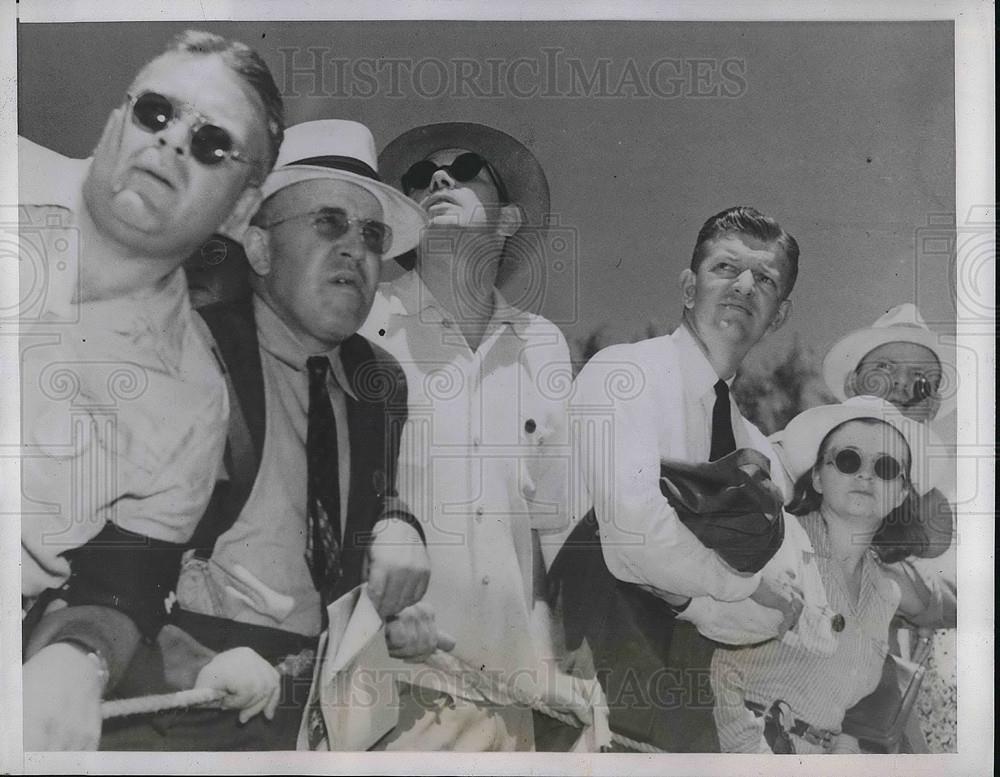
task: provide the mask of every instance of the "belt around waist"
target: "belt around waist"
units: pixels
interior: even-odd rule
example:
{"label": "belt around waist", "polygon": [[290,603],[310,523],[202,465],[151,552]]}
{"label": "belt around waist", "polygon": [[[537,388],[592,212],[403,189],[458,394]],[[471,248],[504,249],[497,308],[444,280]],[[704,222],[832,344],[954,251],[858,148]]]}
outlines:
{"label": "belt around waist", "polygon": [[300,653],[306,649],[316,650],[319,636],[309,636],[283,630],[196,613],[177,608],[172,617],[172,622],[210,649],[219,652],[242,646],[251,648],[272,664],[290,655]]}
{"label": "belt around waist", "polygon": [[[816,727],[798,718],[794,718],[793,724],[785,730],[789,733],[800,737],[811,744],[820,746],[827,750],[831,749],[839,733],[838,732]],[[773,717],[777,705],[782,702],[778,700],[769,706],[749,700],[744,701],[745,706],[757,715],[767,718]]]}

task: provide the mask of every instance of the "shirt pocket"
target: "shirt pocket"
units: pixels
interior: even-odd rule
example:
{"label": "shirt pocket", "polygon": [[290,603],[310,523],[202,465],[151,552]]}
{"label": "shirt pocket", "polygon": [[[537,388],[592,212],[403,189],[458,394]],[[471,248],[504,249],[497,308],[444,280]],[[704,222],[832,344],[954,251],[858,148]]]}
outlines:
{"label": "shirt pocket", "polygon": [[521,504],[530,517],[531,528],[542,531],[559,531],[568,525],[570,475],[571,471],[566,406],[559,395],[546,389],[544,370],[533,380],[526,370],[522,370],[514,423],[516,438],[510,485],[512,504]]}

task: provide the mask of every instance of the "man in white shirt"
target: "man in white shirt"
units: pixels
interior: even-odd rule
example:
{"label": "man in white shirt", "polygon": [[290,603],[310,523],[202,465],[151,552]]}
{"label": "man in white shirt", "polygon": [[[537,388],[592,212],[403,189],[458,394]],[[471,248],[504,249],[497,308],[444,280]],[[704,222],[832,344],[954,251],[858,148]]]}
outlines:
{"label": "man in white shirt", "polygon": [[[114,602],[127,616],[109,609],[104,616],[123,628],[155,632],[165,613],[162,603],[183,542],[189,538],[210,497],[221,460],[228,412],[225,386],[219,365],[194,324],[181,264],[214,230],[238,235],[260,202],[259,186],[272,166],[283,134],[282,100],[264,61],[245,45],[207,33],[188,31],[142,69],[109,119],[91,160],[71,160],[22,139],[19,156],[23,281],[46,279],[47,285],[23,296],[20,331],[23,413],[22,595],[26,604],[59,588],[57,597],[78,604]],[[92,748],[100,729],[99,700],[104,687],[118,679],[108,668],[125,664],[118,641],[105,639],[85,607],[74,607],[45,615],[46,644],[24,665],[25,749]],[[96,546],[117,548],[103,563],[88,564],[84,554]]]}
{"label": "man in white shirt", "polygon": [[564,615],[570,647],[585,636],[608,697],[612,727],[672,751],[713,751],[719,748],[712,721],[708,670],[712,647],[688,625],[673,620],[696,596],[725,601],[751,600],[782,611],[787,626],[797,617],[797,605],[758,574],[739,573],[702,544],[681,522],[659,488],[660,460],[710,461],[741,447],[755,448],[772,459],[772,476],[780,480],[781,469],[765,436],[741,415],[728,390],[749,349],[786,323],[792,307],[789,298],[797,274],[798,245],[774,220],[748,207],[736,207],[709,218],[698,235],[690,267],[682,272],[683,321],[673,334],[633,344],[608,347],[593,357],[578,375],[570,410],[574,451],[594,509],[604,561],[615,578],[634,586],[604,586],[621,594],[605,610],[597,599],[600,587],[584,561],[587,550],[565,553],[555,574],[563,579]]}
{"label": "man in white shirt", "polygon": [[[565,423],[565,398],[570,367],[568,349],[562,333],[549,320],[511,307],[497,288],[497,274],[510,240],[525,225],[538,226],[549,207],[545,175],[530,150],[510,136],[484,125],[457,123],[417,127],[391,142],[379,157],[384,175],[424,208],[430,220],[417,254],[415,269],[382,286],[362,333],[394,354],[407,374],[410,410],[399,453],[399,493],[423,523],[433,571],[426,600],[433,605],[437,624],[456,641],[452,654],[501,684],[513,684],[534,695],[552,690],[554,666],[549,662],[547,608],[539,596],[544,576],[536,529],[557,528],[566,523],[568,459]],[[420,666],[401,685],[402,708],[399,726],[378,747],[395,750],[525,750],[534,747],[531,711],[522,707],[492,707],[470,686]]]}

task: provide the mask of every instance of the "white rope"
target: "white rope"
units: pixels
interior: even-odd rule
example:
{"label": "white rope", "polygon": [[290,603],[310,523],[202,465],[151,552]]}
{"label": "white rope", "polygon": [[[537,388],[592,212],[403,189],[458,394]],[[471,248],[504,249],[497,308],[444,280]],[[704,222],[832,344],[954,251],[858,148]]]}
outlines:
{"label": "white rope", "polygon": [[150,713],[171,709],[195,706],[216,702],[224,698],[227,692],[212,688],[198,688],[172,693],[137,697],[126,699],[106,701],[101,704],[101,714],[103,719]]}
{"label": "white rope", "polygon": [[[575,715],[565,711],[580,706],[572,700],[564,700],[563,710],[555,709],[538,698],[531,696],[522,689],[502,681],[493,681],[478,669],[450,654],[438,650],[425,661],[426,665],[459,679],[472,681],[474,688],[492,703],[504,706],[525,706],[569,726],[580,729],[584,728],[584,723]],[[102,702],[101,713],[103,719],[153,713],[171,709],[211,704],[219,701],[226,696],[226,692],[212,688],[199,688],[171,693]],[[661,753],[666,752],[650,744],[641,742],[611,731],[612,741],[631,750],[647,753]],[[279,664],[279,669],[286,668]],[[592,705],[592,700],[586,700]]]}

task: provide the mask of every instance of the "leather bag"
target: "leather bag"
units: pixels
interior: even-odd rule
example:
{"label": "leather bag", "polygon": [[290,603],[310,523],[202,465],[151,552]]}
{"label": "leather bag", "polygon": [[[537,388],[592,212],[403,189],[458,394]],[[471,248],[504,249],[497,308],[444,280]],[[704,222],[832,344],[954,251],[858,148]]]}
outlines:
{"label": "leather bag", "polygon": [[739,572],[752,573],[759,571],[776,553],[784,538],[784,527],[781,492],[770,479],[770,460],[756,450],[743,448],[713,462],[695,463],[667,460],[661,462],[660,489],[682,522],[707,547],[715,551],[732,567]]}

